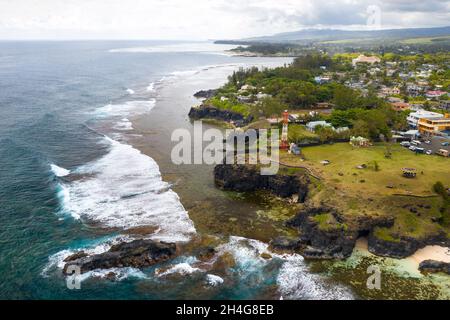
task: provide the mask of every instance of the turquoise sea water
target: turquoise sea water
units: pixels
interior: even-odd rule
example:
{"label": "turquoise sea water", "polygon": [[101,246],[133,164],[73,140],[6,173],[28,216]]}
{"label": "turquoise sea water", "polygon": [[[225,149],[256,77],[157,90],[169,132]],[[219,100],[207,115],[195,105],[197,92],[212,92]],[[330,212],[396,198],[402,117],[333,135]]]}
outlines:
{"label": "turquoise sea water", "polygon": [[[235,200],[215,189],[210,168],[176,168],[168,161],[170,132],[177,127],[192,128],[186,116],[195,90],[217,85],[217,75],[199,72],[227,66],[219,75],[224,77],[238,66],[266,63],[255,58],[233,57],[223,54],[224,48],[205,43],[192,45],[187,43],[120,41],[111,42],[88,41],[84,42],[0,42],[0,299],[246,299],[269,298],[352,298],[350,291],[340,284],[328,283],[320,276],[310,273],[302,258],[296,255],[284,256],[273,254],[271,259],[263,259],[260,254],[269,252],[264,242],[244,238],[244,229],[255,235],[269,223],[255,220],[262,204]],[[210,269],[201,267],[191,251],[182,252],[176,259],[144,270],[125,269],[115,270],[117,281],[102,279],[105,273],[93,273],[85,277],[81,290],[69,290],[61,272],[62,260],[72,252],[82,249],[97,252],[105,251],[115,241],[128,239],[124,228],[154,226],[153,239],[182,242],[200,238],[214,238],[218,258],[225,261]],[[184,186],[174,186],[162,180],[159,167],[176,182],[178,178],[184,179]],[[142,154],[125,139],[125,135],[139,143],[147,152]],[[287,60],[273,59],[274,65],[282,65]],[[232,263],[225,262],[227,255],[232,257]],[[186,83],[200,86],[194,90]],[[168,83],[173,87],[163,91]],[[180,193],[181,200],[172,188]],[[266,241],[266,233],[260,240]]]}

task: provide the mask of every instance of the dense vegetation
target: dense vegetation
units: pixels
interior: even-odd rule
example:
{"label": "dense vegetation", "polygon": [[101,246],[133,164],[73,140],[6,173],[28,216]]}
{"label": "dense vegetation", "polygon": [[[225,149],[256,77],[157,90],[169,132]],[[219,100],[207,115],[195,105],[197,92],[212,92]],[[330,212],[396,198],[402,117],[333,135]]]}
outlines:
{"label": "dense vegetation", "polygon": [[[317,120],[326,120],[336,127],[351,127],[355,134],[376,139],[381,135],[389,136],[392,129],[404,129],[406,125],[404,114],[393,111],[388,103],[377,97],[374,90],[370,90],[364,95],[360,91],[349,88],[337,80],[322,84],[316,82],[315,77],[334,71],[351,70],[351,59],[355,56],[346,54],[331,56],[315,53],[296,58],[291,65],[277,68],[260,70],[256,67],[248,69],[240,69],[229,76],[228,81],[223,87],[219,89],[215,97],[206,101],[218,108],[230,110],[241,113],[246,116],[252,114],[254,118],[278,116],[287,108],[292,111],[314,109],[317,103],[328,102],[334,107],[330,115],[316,115],[307,117],[304,121]],[[242,103],[242,97],[246,97],[250,103]],[[263,94],[262,99],[257,99],[257,94]],[[242,90],[243,86],[247,90]]]}

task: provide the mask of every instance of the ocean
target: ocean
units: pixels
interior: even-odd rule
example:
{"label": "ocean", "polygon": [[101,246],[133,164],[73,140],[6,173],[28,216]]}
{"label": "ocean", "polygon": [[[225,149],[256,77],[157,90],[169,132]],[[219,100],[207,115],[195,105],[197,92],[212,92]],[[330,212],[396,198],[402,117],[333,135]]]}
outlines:
{"label": "ocean", "polygon": [[[149,41],[86,41],[54,42],[0,42],[0,298],[5,299],[343,299],[358,298],[355,288],[363,284],[333,275],[332,270],[342,265],[316,266],[317,272],[299,255],[279,255],[268,251],[268,241],[285,231],[284,221],[295,212],[282,202],[270,201],[264,196],[245,196],[221,191],[214,186],[212,165],[174,165],[170,159],[172,131],[180,128],[192,131],[193,124],[187,116],[190,107],[200,102],[192,96],[197,90],[218,88],[231,72],[241,67],[258,66],[276,67],[289,63],[290,58],[258,58],[230,56],[224,52],[229,46],[200,43]],[[131,229],[147,238],[178,243],[182,252],[173,260],[142,270],[127,268],[90,272],[83,275],[80,290],[70,290],[62,273],[63,259],[80,249],[92,254],[107,251],[115,242],[132,240]],[[205,246],[215,246],[216,253],[212,264],[202,264],[195,256],[195,250]],[[358,277],[366,277],[365,269],[361,268]],[[106,278],[112,271],[115,275],[115,281]]]}

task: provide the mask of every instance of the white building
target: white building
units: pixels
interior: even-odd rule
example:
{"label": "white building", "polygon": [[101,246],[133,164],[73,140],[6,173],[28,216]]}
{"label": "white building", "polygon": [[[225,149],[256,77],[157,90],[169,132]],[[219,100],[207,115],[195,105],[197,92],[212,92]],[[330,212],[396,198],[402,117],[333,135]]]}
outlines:
{"label": "white building", "polygon": [[439,113],[423,110],[419,110],[417,111],[409,114],[407,118],[407,121],[410,127],[416,128],[418,123],[419,119],[424,118],[428,118],[437,119],[442,118],[445,116]]}
{"label": "white building", "polygon": [[306,125],[306,127],[309,131],[314,132],[316,128],[316,127],[320,126],[325,127],[332,127],[332,125],[331,124],[326,122],[327,121],[311,121],[313,122],[308,122]]}

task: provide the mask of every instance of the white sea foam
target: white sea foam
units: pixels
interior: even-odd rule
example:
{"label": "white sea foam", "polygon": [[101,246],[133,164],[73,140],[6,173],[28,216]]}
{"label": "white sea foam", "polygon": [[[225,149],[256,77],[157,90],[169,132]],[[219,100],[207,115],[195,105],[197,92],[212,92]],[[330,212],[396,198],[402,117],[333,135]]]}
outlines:
{"label": "white sea foam", "polygon": [[223,283],[224,281],[224,279],[216,275],[212,274],[207,274],[206,277],[206,281],[208,285],[213,286],[217,286]]}
{"label": "white sea foam", "polygon": [[70,170],[68,170],[64,168],[58,166],[54,164],[50,164],[51,170],[54,174],[54,175],[58,177],[62,177],[66,176],[70,174]]}
{"label": "white sea foam", "polygon": [[162,45],[145,46],[135,47],[122,48],[112,49],[108,51],[111,53],[152,53],[175,52],[193,52],[215,54],[225,54],[226,51],[231,49],[236,48],[236,45],[223,45],[204,42],[202,43],[178,43]]}
{"label": "white sea foam", "polygon": [[132,122],[128,119],[127,118],[123,118],[115,124],[113,128],[117,130],[126,131],[133,130]]}
{"label": "white sea foam", "polygon": [[148,92],[151,92],[155,90],[155,85],[153,82],[149,84],[146,89]]}
{"label": "white sea foam", "polygon": [[[78,248],[77,250],[71,249],[62,250],[49,257],[49,261],[43,269],[41,273],[42,277],[47,277],[50,275],[50,271],[56,269],[60,272],[63,268],[65,264],[64,260],[69,256],[73,254],[78,250],[82,250],[89,255],[100,254],[109,250],[111,246],[131,239],[127,236],[118,236],[113,238],[112,238],[95,245]],[[122,268],[96,269],[82,274],[78,276],[78,280],[84,281],[90,278],[105,278],[111,274],[109,273],[114,273],[116,281],[121,281],[127,278],[131,277],[144,279],[148,277],[139,269],[128,267]]]}
{"label": "white sea foam", "polygon": [[132,89],[129,88],[125,91],[127,91],[127,93],[131,95],[135,93],[136,92]]}
{"label": "white sea foam", "polygon": [[100,242],[92,245],[84,246],[80,248],[74,249],[66,249],[58,252],[52,255],[48,258],[48,262],[44,268],[41,274],[44,276],[48,276],[49,271],[55,268],[62,270],[65,264],[64,260],[68,257],[73,254],[77,251],[82,250],[89,255],[100,254],[106,252],[114,245],[131,239],[127,236],[121,235]]}
{"label": "white sea foam", "polygon": [[141,114],[146,113],[152,110],[155,105],[156,101],[154,98],[149,100],[137,101],[128,101],[124,103],[116,104],[109,104],[99,108],[95,111],[98,115],[107,116],[127,116],[133,114]]}
{"label": "white sea foam", "polygon": [[170,189],[170,185],[162,180],[158,165],[154,160],[131,146],[106,138],[111,145],[110,152],[101,158],[76,169],[76,174],[87,175],[83,179],[74,181],[65,185],[68,191],[67,198],[63,200],[66,210],[76,217],[99,222],[108,227],[120,227],[155,226],[159,230],[151,237],[158,240],[173,241],[187,241],[195,232],[195,228],[186,211],[180,202],[178,195]]}
{"label": "white sea foam", "polygon": [[191,274],[195,272],[202,272],[202,270],[198,268],[194,267],[192,267],[189,263],[185,262],[183,262],[175,265],[168,269],[163,272],[156,274],[160,277],[163,277],[168,275],[175,274],[186,275]]}
{"label": "white sea foam", "polygon": [[273,259],[279,259],[282,264],[277,277],[277,282],[281,296],[285,299],[352,299],[353,295],[347,287],[332,283],[327,283],[325,279],[320,275],[311,273],[306,265],[302,256],[297,254],[276,254],[268,250],[268,245],[262,242],[256,240],[239,237],[230,237],[229,242],[217,248],[219,252],[228,252],[232,253],[236,261],[238,267],[244,272],[257,274],[271,261],[261,257],[261,253],[267,253],[271,255]]}

